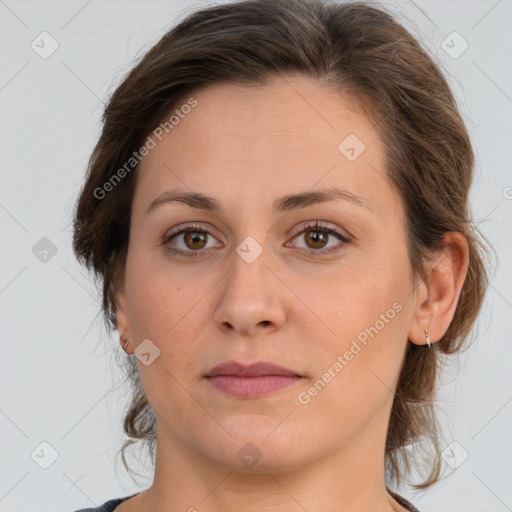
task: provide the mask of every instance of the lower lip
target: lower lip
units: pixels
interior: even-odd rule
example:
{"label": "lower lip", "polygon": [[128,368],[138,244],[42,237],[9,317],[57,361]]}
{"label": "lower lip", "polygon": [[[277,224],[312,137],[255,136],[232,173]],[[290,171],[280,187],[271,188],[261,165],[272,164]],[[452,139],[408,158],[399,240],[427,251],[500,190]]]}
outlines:
{"label": "lower lip", "polygon": [[238,397],[253,398],[263,396],[290,386],[297,382],[302,377],[294,376],[270,375],[248,377],[224,375],[219,375],[206,378],[215,388],[227,393]]}

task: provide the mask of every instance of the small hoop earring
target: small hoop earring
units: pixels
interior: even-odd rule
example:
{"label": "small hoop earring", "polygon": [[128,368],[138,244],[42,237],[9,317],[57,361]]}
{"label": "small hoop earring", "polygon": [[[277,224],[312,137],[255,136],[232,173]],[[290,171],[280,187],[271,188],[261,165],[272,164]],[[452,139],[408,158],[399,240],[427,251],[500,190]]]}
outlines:
{"label": "small hoop earring", "polygon": [[124,351],[127,351],[128,343],[128,339],[123,340],[122,336],[120,336],[120,339],[121,343],[123,346]]}
{"label": "small hoop earring", "polygon": [[426,330],[424,330],[426,339],[429,349],[431,349],[431,345],[429,337],[428,330],[424,329]]}

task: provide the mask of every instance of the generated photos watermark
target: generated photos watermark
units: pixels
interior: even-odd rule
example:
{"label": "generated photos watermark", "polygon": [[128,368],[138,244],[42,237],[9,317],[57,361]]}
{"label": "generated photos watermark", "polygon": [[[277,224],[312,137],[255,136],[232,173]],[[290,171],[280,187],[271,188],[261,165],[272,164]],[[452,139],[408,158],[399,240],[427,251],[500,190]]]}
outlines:
{"label": "generated photos watermark", "polygon": [[131,157],[100,187],[95,188],[93,194],[96,199],[101,200],[105,198],[109,192],[113,190],[117,184],[131,172],[151,150],[155,148],[157,144],[155,138],[161,141],[164,133],[168,134],[173,129],[180,123],[180,120],[185,118],[198,103],[194,97],[190,97],[186,103],[182,105],[179,109],[175,109],[173,113],[168,120],[162,123],[153,130],[151,135],[148,136],[145,142],[138,150],[133,152]]}
{"label": "generated photos watermark", "polygon": [[373,339],[403,308],[402,303],[396,302],[385,312],[379,315],[379,319],[374,322],[374,324],[361,331],[352,342],[349,349],[345,351],[343,355],[338,355],[336,360],[322,375],[315,383],[306,390],[299,393],[297,397],[300,404],[305,405],[309,404],[312,398],[316,396],[326,387],[329,382],[336,377],[363,348],[367,346],[369,338]]}

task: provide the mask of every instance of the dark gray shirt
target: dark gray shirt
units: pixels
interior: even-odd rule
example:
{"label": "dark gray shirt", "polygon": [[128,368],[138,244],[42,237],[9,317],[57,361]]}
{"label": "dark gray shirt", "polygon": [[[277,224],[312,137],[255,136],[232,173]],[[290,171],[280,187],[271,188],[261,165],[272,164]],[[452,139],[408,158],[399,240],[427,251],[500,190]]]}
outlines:
{"label": "dark gray shirt", "polygon": [[[106,502],[102,505],[100,507],[94,508],[81,509],[74,512],[113,512],[118,505],[127,500],[135,496],[137,494],[133,494],[133,495],[122,498],[118,498],[110,500]],[[406,508],[409,512],[420,512],[417,508],[404,498],[399,495],[388,489],[389,494],[402,506]]]}

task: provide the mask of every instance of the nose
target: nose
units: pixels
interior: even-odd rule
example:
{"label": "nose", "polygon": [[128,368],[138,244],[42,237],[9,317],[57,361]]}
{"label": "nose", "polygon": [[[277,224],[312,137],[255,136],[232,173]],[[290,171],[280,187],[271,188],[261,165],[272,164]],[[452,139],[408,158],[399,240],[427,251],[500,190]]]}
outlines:
{"label": "nose", "polygon": [[223,331],[235,331],[239,334],[249,336],[262,333],[270,333],[278,329],[284,324],[286,317],[283,301],[284,286],[268,265],[269,261],[264,250],[253,262],[248,262],[237,253],[233,253],[233,263],[231,271],[227,273],[219,290],[219,301],[214,313],[214,322]]}

